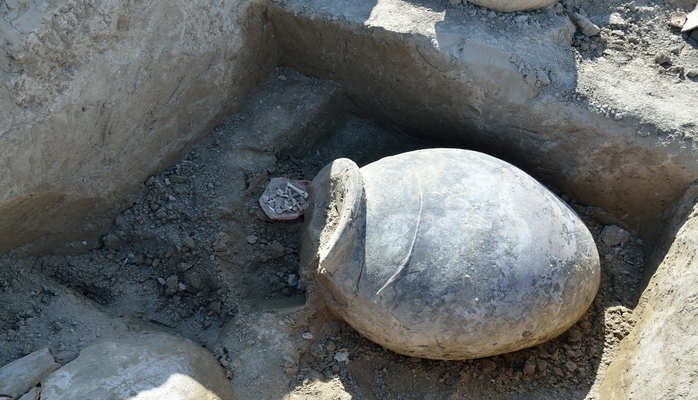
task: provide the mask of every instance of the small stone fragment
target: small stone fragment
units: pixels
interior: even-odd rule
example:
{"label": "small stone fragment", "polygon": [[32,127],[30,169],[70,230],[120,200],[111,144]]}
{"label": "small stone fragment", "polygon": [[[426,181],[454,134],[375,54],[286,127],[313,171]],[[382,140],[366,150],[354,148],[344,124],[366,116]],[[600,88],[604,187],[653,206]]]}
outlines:
{"label": "small stone fragment", "polygon": [[186,183],[189,179],[185,176],[173,175],[171,176],[170,177],[170,181],[174,183]]}
{"label": "small stone fragment", "polygon": [[182,245],[190,249],[194,249],[196,246],[196,244],[193,238],[189,236],[185,236],[182,241]]}
{"label": "small stone fragment", "polygon": [[675,12],[671,17],[669,23],[670,26],[681,29],[682,28],[683,28],[686,22],[687,18],[686,14],[682,12]]}
{"label": "small stone fragment", "polygon": [[323,381],[325,380],[325,376],[321,373],[315,370],[312,370],[306,374],[304,379],[303,382],[305,384],[309,384],[316,381]]}
{"label": "small stone fragment", "polygon": [[297,285],[298,281],[298,276],[294,274],[290,274],[288,277],[287,281],[289,286],[293,287]]}
{"label": "small stone fragment", "polygon": [[627,26],[627,23],[619,13],[612,13],[609,17],[609,25],[614,28],[621,28]]}
{"label": "small stone fragment", "polygon": [[257,242],[258,238],[258,237],[254,235],[250,235],[246,237],[248,244],[253,244]]}
{"label": "small stone fragment", "polygon": [[615,225],[611,225],[609,226],[605,226],[601,232],[600,236],[604,243],[610,246],[615,246],[622,243],[626,241],[630,238],[630,233],[627,231]]}
{"label": "small stone fragment", "polygon": [[283,245],[282,245],[278,242],[273,242],[269,247],[269,254],[271,258],[277,258],[281,257],[285,255],[286,251]]}
{"label": "small stone fragment", "polygon": [[339,351],[334,355],[333,359],[339,362],[347,362],[349,358],[349,354],[348,351],[344,350],[343,351]]}
{"label": "small stone fragment", "polygon": [[570,372],[574,372],[577,368],[577,364],[572,361],[567,361],[565,364],[565,368]]}
{"label": "small stone fragment", "polygon": [[690,78],[692,78],[698,76],[698,69],[690,69],[685,72],[685,75]]}
{"label": "small stone fragment", "polygon": [[579,13],[574,13],[574,21],[577,26],[582,34],[588,37],[598,35],[602,30],[587,17]]}
{"label": "small stone fragment", "polygon": [[11,396],[13,398],[18,398],[29,391],[33,387],[37,385],[42,379],[61,366],[54,361],[53,356],[48,348],[44,348],[12,362],[0,368],[0,394]]}
{"label": "small stone fragment", "polygon": [[537,369],[540,371],[545,371],[548,365],[548,362],[544,360],[540,359],[539,358],[536,362]]}
{"label": "small stone fragment", "polygon": [[178,290],[178,277],[175,275],[171,275],[173,276],[168,277],[166,281],[165,290],[165,295],[170,296],[175,294]]}
{"label": "small stone fragment", "polygon": [[524,375],[529,376],[533,374],[535,372],[536,368],[535,360],[533,359],[528,359],[525,364],[522,371]]}
{"label": "small stone fragment", "polygon": [[310,340],[314,338],[313,337],[312,333],[308,332],[305,332],[301,334],[301,337],[306,340]]}
{"label": "small stone fragment", "polygon": [[664,50],[658,52],[655,56],[655,63],[660,65],[669,64],[671,63],[671,58],[668,52]]}

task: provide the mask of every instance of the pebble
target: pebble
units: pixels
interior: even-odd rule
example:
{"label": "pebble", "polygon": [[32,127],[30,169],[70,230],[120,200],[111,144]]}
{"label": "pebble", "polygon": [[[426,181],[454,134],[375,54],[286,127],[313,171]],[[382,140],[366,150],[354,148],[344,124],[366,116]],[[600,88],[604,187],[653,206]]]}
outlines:
{"label": "pebble", "polygon": [[347,362],[349,358],[349,354],[348,351],[344,350],[340,350],[334,355],[333,359],[339,362]]}
{"label": "pebble", "polygon": [[630,233],[627,231],[615,225],[610,225],[604,227],[600,235],[603,242],[609,246],[615,246],[622,243],[626,242],[630,237]]}
{"label": "pebble", "polygon": [[165,292],[166,295],[172,295],[176,293],[178,289],[178,277],[175,275],[171,275],[173,276],[168,277],[166,281],[166,285]]}
{"label": "pebble", "polygon": [[258,237],[254,235],[248,235],[246,239],[249,244],[253,244],[257,242],[258,241]]}
{"label": "pebble", "polygon": [[565,364],[565,368],[570,372],[574,372],[577,368],[577,364],[572,361],[567,361]]}
{"label": "pebble", "polygon": [[623,17],[618,13],[613,13],[609,16],[609,20],[608,22],[611,27],[620,28],[627,26],[627,23]]}
{"label": "pebble", "polygon": [[589,37],[597,35],[601,32],[601,29],[596,25],[587,17],[583,15],[578,13],[574,13],[574,21],[577,25],[581,33],[586,36]]}
{"label": "pebble", "polygon": [[655,63],[661,65],[666,64],[670,64],[671,60],[670,56],[668,52],[663,50],[663,51],[658,52],[655,56]]}
{"label": "pebble", "polygon": [[190,249],[194,249],[196,246],[196,244],[193,238],[189,236],[185,236],[182,241],[182,245]]}
{"label": "pebble", "polygon": [[536,368],[535,360],[533,359],[528,359],[525,364],[522,371],[524,375],[531,375],[535,372]]}
{"label": "pebble", "polygon": [[312,333],[308,332],[305,332],[301,334],[301,337],[306,340],[310,340],[314,338],[313,337]]}
{"label": "pebble", "polygon": [[303,383],[306,385],[316,381],[323,381],[325,380],[325,376],[321,373],[315,370],[310,370],[305,376]]}
{"label": "pebble", "polygon": [[297,275],[293,274],[290,274],[288,277],[288,285],[292,287],[296,286],[298,282],[298,278]]}
{"label": "pebble", "polygon": [[269,245],[269,253],[271,258],[278,258],[283,256],[287,253],[285,247],[278,242],[275,242]]}

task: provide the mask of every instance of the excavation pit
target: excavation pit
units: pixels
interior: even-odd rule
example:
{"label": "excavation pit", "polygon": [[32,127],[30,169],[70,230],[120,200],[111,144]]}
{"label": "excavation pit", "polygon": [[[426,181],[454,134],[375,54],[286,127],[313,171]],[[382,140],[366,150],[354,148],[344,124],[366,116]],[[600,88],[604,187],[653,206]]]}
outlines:
{"label": "excavation pit", "polygon": [[[47,345],[62,364],[75,358],[80,350],[101,339],[130,337],[136,332],[162,330],[184,335],[216,355],[238,398],[323,396],[345,398],[593,398],[636,389],[649,371],[658,382],[661,376],[636,353],[649,350],[657,360],[667,354],[689,354],[695,343],[682,337],[659,349],[641,341],[643,331],[656,341],[682,323],[673,308],[693,303],[678,287],[691,287],[691,262],[680,247],[694,240],[690,212],[694,203],[690,186],[698,173],[694,148],[695,118],[690,108],[679,107],[697,96],[693,78],[619,43],[617,30],[659,46],[645,31],[684,47],[667,56],[686,71],[693,68],[696,44],[656,19],[671,10],[656,5],[615,5],[626,26],[585,4],[592,20],[606,28],[597,39],[580,36],[568,15],[581,1],[539,11],[513,14],[493,13],[477,6],[412,1],[344,2],[279,1],[241,5],[221,18],[215,9],[165,11],[155,4],[148,11],[159,21],[178,21],[191,30],[199,17],[217,21],[236,42],[203,27],[196,41],[166,53],[169,22],[158,24],[157,40],[147,44],[135,38],[147,22],[125,4],[114,21],[115,38],[144,51],[135,55],[107,36],[99,50],[80,43],[71,46],[73,66],[45,70],[49,62],[17,54],[7,63],[13,85],[10,127],[0,133],[5,188],[0,222],[3,256],[0,365]],[[385,156],[428,147],[457,147],[482,151],[515,164],[554,190],[581,216],[595,238],[602,262],[602,289],[586,315],[565,334],[533,349],[478,360],[441,362],[401,357],[370,343],[315,303],[306,303],[305,285],[298,272],[300,221],[270,221],[257,202],[270,178],[311,179],[326,163],[343,156],[363,165]],[[682,378],[677,376],[651,386],[658,394]],[[92,27],[97,15],[80,8],[81,23]],[[692,360],[681,359],[679,371],[689,371]],[[671,300],[664,315],[651,310]],[[68,84],[50,78],[58,71]],[[24,16],[41,10],[24,7]],[[132,63],[114,62],[128,56]],[[16,47],[11,51],[39,51]]]}

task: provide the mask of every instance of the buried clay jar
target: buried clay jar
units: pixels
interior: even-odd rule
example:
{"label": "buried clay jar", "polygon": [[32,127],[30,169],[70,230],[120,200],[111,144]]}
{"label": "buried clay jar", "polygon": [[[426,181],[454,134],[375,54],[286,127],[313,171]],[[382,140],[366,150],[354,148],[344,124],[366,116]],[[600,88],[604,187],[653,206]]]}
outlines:
{"label": "buried clay jar", "polygon": [[514,166],[484,154],[459,149],[429,149],[388,157],[361,168],[348,159],[339,159],[324,168],[312,182],[315,199],[307,213],[301,255],[301,269],[307,280],[317,282],[309,288],[311,295],[320,297],[332,311],[369,339],[398,353],[418,357],[449,360],[478,358],[515,351],[542,343],[561,334],[582,317],[595,297],[600,281],[599,257],[591,234],[575,212],[541,184]]}

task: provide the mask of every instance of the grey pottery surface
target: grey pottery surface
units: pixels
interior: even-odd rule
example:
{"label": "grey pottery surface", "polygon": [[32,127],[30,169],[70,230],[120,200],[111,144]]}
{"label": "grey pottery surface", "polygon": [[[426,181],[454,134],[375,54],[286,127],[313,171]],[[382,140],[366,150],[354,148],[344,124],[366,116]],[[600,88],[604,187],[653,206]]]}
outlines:
{"label": "grey pottery surface", "polygon": [[455,149],[429,149],[385,158],[360,169],[350,160],[338,159],[323,169],[312,182],[316,200],[308,213],[304,229],[301,262],[306,279],[315,279],[320,287],[310,288],[312,296],[317,292],[332,310],[367,338],[398,353],[432,359],[471,359],[505,353],[540,344],[563,333],[583,315],[595,297],[600,281],[599,257],[591,234],[573,210],[537,181],[512,165],[481,153]]}

